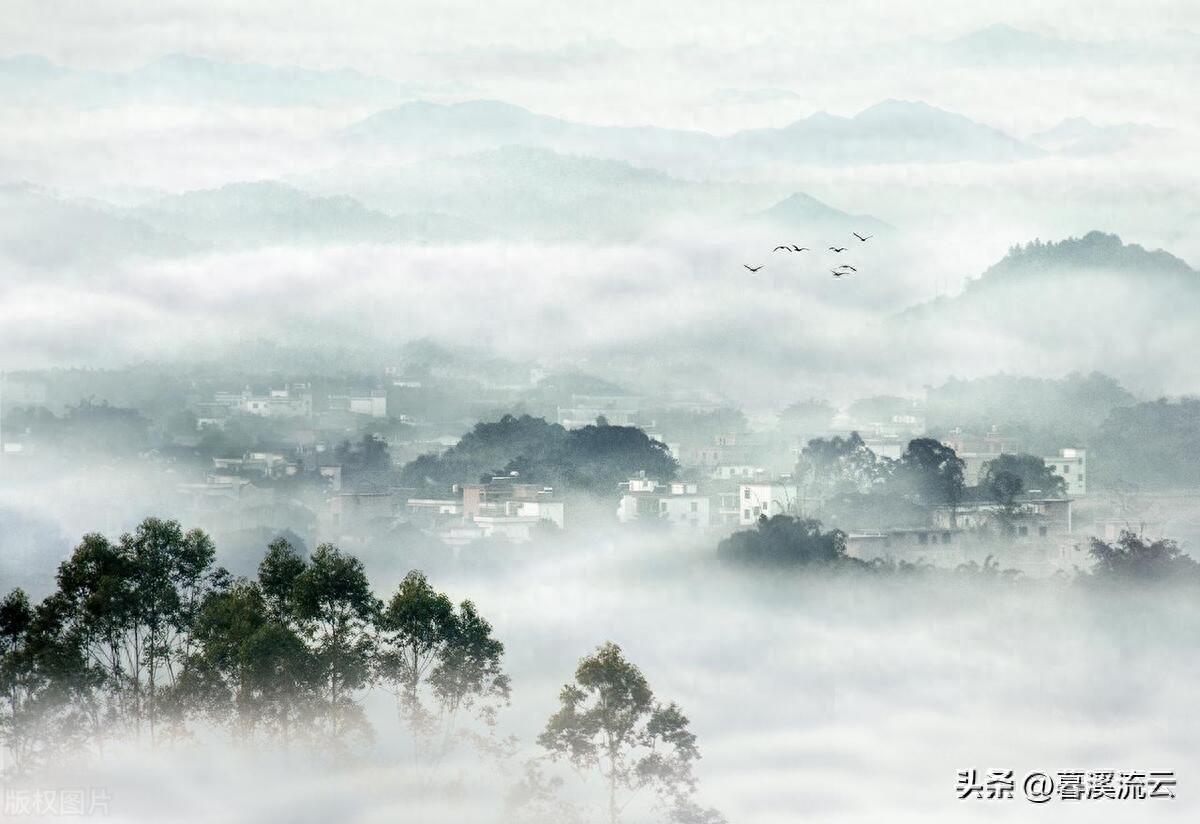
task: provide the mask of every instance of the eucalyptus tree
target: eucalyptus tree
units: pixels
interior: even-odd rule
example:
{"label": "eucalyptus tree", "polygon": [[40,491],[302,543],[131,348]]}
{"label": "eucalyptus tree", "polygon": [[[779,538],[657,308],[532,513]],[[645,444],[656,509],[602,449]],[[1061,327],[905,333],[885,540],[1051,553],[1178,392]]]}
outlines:
{"label": "eucalyptus tree", "polygon": [[0,600],[0,743],[8,755],[6,767],[12,772],[22,772],[86,743],[88,735],[96,726],[94,697],[99,674],[87,666],[76,639],[64,631],[60,599],[52,596],[35,607],[22,590],[16,589]]}
{"label": "eucalyptus tree", "polygon": [[[448,750],[455,736],[464,732],[459,725],[461,711],[471,711],[489,732],[494,728],[499,709],[509,701],[510,682],[501,665],[505,646],[494,637],[491,624],[482,617],[472,602],[464,601],[456,608],[447,594],[436,591],[421,571],[409,571],[378,619],[379,651],[376,668],[381,682],[395,694],[399,714],[414,736],[414,752],[417,760],[435,760]],[[485,739],[476,735],[477,744]]]}
{"label": "eucalyptus tree", "polygon": [[228,573],[214,566],[215,549],[210,538],[200,530],[184,532],[177,521],[149,518],[114,542],[98,534],[85,535],[70,557],[59,566],[58,593],[64,613],[65,630],[78,640],[87,662],[103,671],[111,716],[119,726],[139,737],[146,729],[154,742],[161,711],[175,687],[183,662],[192,653],[192,630],[205,597],[228,586]]}
{"label": "eucalyptus tree", "polygon": [[700,755],[688,720],[676,704],[660,704],[639,668],[625,659],[620,647],[609,641],[581,660],[575,672],[574,682],[564,685],[559,695],[560,707],[549,719],[537,741],[553,760],[566,759],[578,772],[597,772],[606,783],[608,802],[607,807],[609,824],[618,822],[623,811],[644,788],[652,790],[660,803],[673,818],[693,817],[705,813],[713,821],[721,820],[715,811],[703,811],[693,801],[696,782],[692,767]]}
{"label": "eucalyptus tree", "polygon": [[286,746],[310,727],[316,704],[319,671],[315,659],[297,633],[271,612],[259,583],[243,579],[234,583],[227,591],[213,594],[204,604],[195,627],[197,650],[189,659],[182,686],[188,704],[213,720],[228,721],[237,737],[247,741],[260,732]]}
{"label": "eucalyptus tree", "polygon": [[319,681],[324,720],[334,746],[341,746],[348,734],[367,739],[372,732],[356,696],[371,684],[375,645],[372,630],[381,606],[373,594],[362,563],[330,544],[321,544],[298,572],[290,579],[290,586],[279,594],[313,655]]}

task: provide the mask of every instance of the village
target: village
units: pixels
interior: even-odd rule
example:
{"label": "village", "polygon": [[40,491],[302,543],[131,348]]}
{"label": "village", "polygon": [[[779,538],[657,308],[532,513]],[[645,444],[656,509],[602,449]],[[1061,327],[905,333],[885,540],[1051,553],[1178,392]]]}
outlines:
{"label": "village", "polygon": [[[495,465],[445,462],[433,478],[419,473],[420,462],[453,452],[473,414],[488,414],[431,400],[449,396],[435,375],[416,379],[399,368],[384,370],[376,380],[319,387],[309,380],[189,393],[173,433],[137,451],[137,462],[160,478],[162,493],[181,518],[257,535],[288,529],[310,542],[351,546],[416,531],[453,553],[473,544],[522,546],[557,533],[592,529],[663,530],[673,538],[713,542],[775,516],[814,519],[843,532],[846,553],[854,558],[950,567],[993,562],[1035,577],[1086,567],[1091,538],[1114,540],[1124,529],[1159,536],[1163,525],[1119,495],[1089,491],[1089,449],[1073,442],[1037,454],[998,424],[979,431],[961,425],[930,432],[922,400],[888,398],[836,408],[824,403],[800,404],[771,428],[755,428],[723,406],[666,407],[633,394],[577,392],[570,382],[528,404],[528,388],[520,384],[487,387],[502,402],[524,399],[525,417],[552,432],[569,433],[599,427],[638,433],[652,461],[626,455],[587,484],[547,481],[546,472],[504,467],[516,455],[497,453]],[[8,377],[4,385],[3,463],[35,466],[53,451],[47,430],[29,410],[50,406],[49,382]],[[900,490],[894,477],[917,445],[931,446],[950,473],[945,495]],[[94,404],[68,412],[118,419],[139,413]],[[544,375],[533,374],[529,386],[547,385]],[[496,414],[498,427],[517,418]]]}

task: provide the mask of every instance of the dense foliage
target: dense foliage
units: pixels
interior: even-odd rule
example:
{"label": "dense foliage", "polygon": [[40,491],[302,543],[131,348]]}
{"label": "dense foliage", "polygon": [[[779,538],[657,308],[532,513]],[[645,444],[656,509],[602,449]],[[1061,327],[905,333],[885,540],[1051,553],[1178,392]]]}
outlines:
{"label": "dense foliage", "polygon": [[[213,542],[201,530],[184,531],[177,522],[150,518],[114,542],[99,534],[87,534],[59,570],[57,590],[36,606],[18,589],[0,603],[0,735],[17,771],[47,763],[63,750],[100,750],[107,739],[141,740],[152,745],[185,734],[196,719],[227,726],[237,739],[306,744],[331,754],[370,740],[374,732],[361,707],[365,693],[377,685],[395,690],[405,709],[403,719],[416,742],[437,725],[440,754],[464,738],[485,741],[510,690],[502,665],[504,647],[469,600],[456,606],[413,571],[386,606],[374,594],[361,561],[325,543],[306,558],[283,538],[270,544],[254,578],[235,578],[214,564]],[[409,653],[420,648],[416,671]]]}
{"label": "dense foliage", "polygon": [[479,423],[454,446],[440,455],[425,455],[405,466],[402,472],[402,482],[408,486],[440,488],[465,480],[479,480],[489,476],[517,472],[526,480],[565,489],[607,493],[617,489],[617,484],[642,471],[649,476],[665,480],[674,479],[678,468],[665,445],[652,439],[636,427],[612,426],[603,421],[579,429],[569,430],[539,417],[506,415],[498,421]]}

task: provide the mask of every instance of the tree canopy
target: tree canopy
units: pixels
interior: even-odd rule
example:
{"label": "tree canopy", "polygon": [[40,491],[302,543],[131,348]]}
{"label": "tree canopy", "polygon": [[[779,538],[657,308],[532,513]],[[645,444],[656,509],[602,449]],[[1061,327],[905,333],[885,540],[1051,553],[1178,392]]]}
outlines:
{"label": "tree canopy", "polygon": [[421,487],[443,487],[455,483],[479,481],[492,475],[518,472],[523,480],[569,489],[596,492],[611,492],[622,481],[642,471],[653,477],[671,481],[679,469],[665,445],[652,439],[637,427],[613,426],[603,422],[572,430],[536,417],[506,415],[498,421],[479,423],[454,446],[442,454],[422,456],[404,467],[401,478],[405,484]]}

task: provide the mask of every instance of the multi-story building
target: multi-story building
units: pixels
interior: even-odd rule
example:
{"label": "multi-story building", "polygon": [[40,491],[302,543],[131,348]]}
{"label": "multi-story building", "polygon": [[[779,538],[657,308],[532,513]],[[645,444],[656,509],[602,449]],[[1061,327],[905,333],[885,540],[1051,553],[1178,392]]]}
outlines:
{"label": "multi-story building", "polygon": [[791,482],[755,482],[740,484],[738,498],[740,506],[740,514],[739,523],[743,526],[752,526],[759,518],[783,514],[795,515],[799,512],[800,504],[799,488]]}
{"label": "multi-story building", "polygon": [[712,500],[710,495],[701,492],[697,484],[679,481],[664,483],[643,476],[622,484],[625,489],[618,506],[617,514],[618,522],[659,521],[675,527],[708,528],[712,523]]}
{"label": "multi-story building", "polygon": [[1060,449],[1056,456],[1050,456],[1043,459],[1050,470],[1063,478],[1066,483],[1066,493],[1072,497],[1080,497],[1087,494],[1087,484],[1086,449],[1071,447]]}

